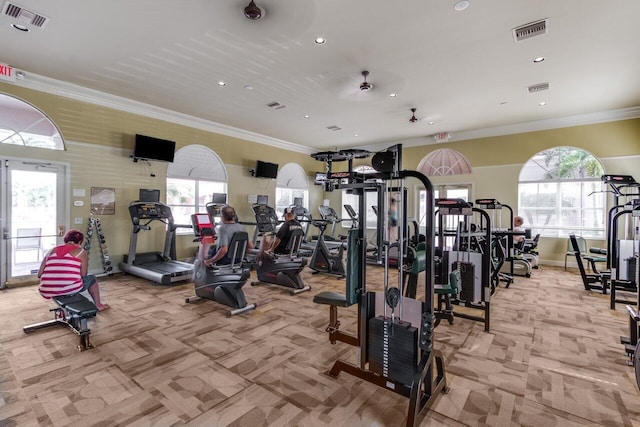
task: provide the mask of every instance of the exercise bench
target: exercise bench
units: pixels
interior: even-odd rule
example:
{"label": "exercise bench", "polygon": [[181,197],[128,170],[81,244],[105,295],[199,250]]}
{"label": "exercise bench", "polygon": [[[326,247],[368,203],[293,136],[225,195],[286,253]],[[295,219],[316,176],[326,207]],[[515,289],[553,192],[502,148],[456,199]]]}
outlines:
{"label": "exercise bench", "polygon": [[90,330],[88,327],[88,319],[95,317],[98,311],[95,304],[81,294],[63,295],[51,299],[59,306],[49,310],[54,312],[54,319],[49,321],[42,322],[22,327],[25,334],[51,326],[60,325],[68,326],[73,332],[79,336],[78,350],[83,351],[93,347],[89,340]]}

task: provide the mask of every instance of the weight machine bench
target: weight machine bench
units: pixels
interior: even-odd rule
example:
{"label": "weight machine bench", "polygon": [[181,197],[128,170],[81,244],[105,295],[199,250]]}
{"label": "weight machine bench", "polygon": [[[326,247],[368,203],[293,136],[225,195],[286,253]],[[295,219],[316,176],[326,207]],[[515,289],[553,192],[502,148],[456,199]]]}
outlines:
{"label": "weight machine bench", "polygon": [[584,265],[582,261],[582,257],[576,236],[574,234],[570,234],[569,238],[572,246],[585,290],[597,290],[605,294],[607,293],[608,285],[608,281],[611,276],[610,272],[601,272],[593,274],[587,274]]}
{"label": "weight machine bench", "polygon": [[95,304],[80,294],[71,294],[73,295],[58,296],[51,299],[59,306],[49,310],[54,312],[54,319],[47,321],[25,326],[23,328],[24,333],[30,333],[34,331],[52,326],[59,325],[68,326],[73,332],[79,336],[78,350],[83,351],[94,347],[89,341],[90,331],[87,323],[89,319],[95,317],[98,311]]}
{"label": "weight machine bench", "polygon": [[359,338],[355,335],[339,330],[340,323],[337,312],[337,307],[350,307],[358,302],[358,297],[361,291],[358,285],[358,276],[355,272],[357,269],[356,230],[350,230],[347,238],[348,256],[345,294],[327,291],[315,295],[313,299],[313,303],[329,305],[330,313],[330,320],[326,330],[329,334],[330,344],[334,344],[339,341],[355,346],[359,346]]}

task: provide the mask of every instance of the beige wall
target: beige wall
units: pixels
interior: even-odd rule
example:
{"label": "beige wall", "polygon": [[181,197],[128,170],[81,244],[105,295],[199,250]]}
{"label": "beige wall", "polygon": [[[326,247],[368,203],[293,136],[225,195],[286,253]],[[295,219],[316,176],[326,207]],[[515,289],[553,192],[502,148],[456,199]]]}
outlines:
{"label": "beige wall", "polygon": [[[0,157],[18,160],[36,159],[62,163],[69,167],[70,177],[69,195],[73,194],[72,189],[85,189],[85,198],[70,197],[68,225],[85,231],[90,209],[90,187],[107,187],[116,189],[116,214],[100,216],[115,266],[128,251],[131,223],[127,208],[130,202],[137,199],[139,188],[160,188],[163,199],[166,192],[166,163],[152,162],[151,169],[143,162],[131,162],[135,133],[146,134],[176,141],[176,149],[191,144],[205,145],[216,152],[225,164],[228,174],[229,203],[235,206],[241,220],[250,221],[254,218],[248,199],[250,194],[265,194],[275,200],[275,180],[253,178],[248,171],[254,167],[257,159],[281,164],[292,162],[297,163],[311,176],[322,167],[308,155],[187,127],[76,101],[61,97],[0,83],[0,91],[22,98],[45,112],[59,127],[66,142],[66,151],[55,151],[6,145],[2,145]],[[152,231],[139,233],[138,252],[163,250],[165,232],[157,225]],[[180,259],[192,256],[196,248],[191,235],[177,236],[177,254]],[[314,186],[310,177],[310,205],[319,204],[322,198],[321,187]],[[91,254],[90,270],[95,271],[102,270],[98,250]],[[75,227],[73,218],[83,218],[85,224]],[[74,200],[84,200],[84,207],[73,207]],[[151,170],[156,176],[150,177]]]}
{"label": "beige wall", "polygon": [[[135,132],[177,141],[177,148],[192,144],[206,145],[218,154],[228,168],[230,201],[237,209],[241,219],[253,217],[247,198],[251,194],[268,194],[273,201],[276,181],[252,178],[248,171],[258,159],[281,164],[296,162],[309,174],[310,210],[317,217],[317,208],[325,197],[329,199],[332,206],[340,213],[341,201],[340,192],[326,193],[312,183],[314,172],[323,169],[323,165],[304,154],[187,127],[14,86],[0,82],[0,91],[20,97],[40,108],[56,122],[68,142],[67,151],[61,152],[11,146],[2,146],[2,156],[24,159],[40,159],[65,163],[70,166],[70,189],[84,188],[88,196],[91,186],[116,188],[116,215],[101,217],[107,236],[107,241],[116,262],[127,252],[131,225],[126,206],[137,197],[139,188],[159,188],[164,195],[166,164],[153,163],[154,178],[150,177],[147,165],[130,162]],[[630,174],[640,178],[640,118],[615,122],[417,147],[406,147],[403,154],[404,169],[415,169],[424,156],[437,148],[451,148],[461,152],[469,159],[474,169],[472,174],[455,177],[434,177],[433,183],[472,183],[474,197],[494,197],[512,206],[517,213],[517,184],[520,168],[535,153],[554,146],[567,145],[586,149],[601,159],[608,173]],[[563,263],[566,239],[545,239],[541,244],[542,259]],[[159,231],[140,238],[139,251],[152,251],[162,248],[164,235]],[[190,236],[180,236],[177,245],[179,259],[192,255],[195,247]],[[69,223],[76,217],[89,218],[89,202],[85,197],[85,207],[74,207],[71,197]],[[407,184],[409,191],[409,216],[416,216],[415,190],[420,186],[416,182]],[[92,266],[100,266],[96,259],[92,259]]]}

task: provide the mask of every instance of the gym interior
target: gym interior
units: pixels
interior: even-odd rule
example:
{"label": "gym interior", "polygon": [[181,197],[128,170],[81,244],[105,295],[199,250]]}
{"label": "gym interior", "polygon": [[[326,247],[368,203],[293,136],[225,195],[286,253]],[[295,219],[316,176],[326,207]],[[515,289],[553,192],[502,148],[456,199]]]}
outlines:
{"label": "gym interior", "polygon": [[[0,318],[5,326],[0,331],[0,420],[2,425],[205,425],[228,426],[269,425],[435,425],[604,425],[629,426],[640,424],[640,394],[631,343],[637,342],[640,201],[636,179],[640,179],[640,97],[629,107],[571,117],[562,123],[549,120],[507,131],[456,139],[455,132],[436,142],[410,138],[322,147],[290,143],[189,116],[125,102],[41,76],[35,82],[28,79],[0,80],[2,115],[20,114],[26,109],[51,123],[64,149],[51,149],[9,142],[1,144],[0,207],[4,237],[0,253]],[[382,212],[387,212],[390,197],[398,198],[407,229],[426,234],[426,266],[418,267],[417,292],[413,298],[424,313],[416,333],[430,341],[412,345],[419,358],[412,373],[424,373],[430,385],[399,381],[384,368],[355,367],[365,353],[362,322],[374,320],[363,315],[364,296],[337,308],[340,331],[356,333],[356,339],[336,338],[336,324],[329,321],[336,305],[318,302],[318,296],[330,292],[341,295],[360,279],[372,293],[382,294],[389,305],[388,288],[404,283],[399,262],[349,269],[366,261],[344,250],[345,274],[337,277],[304,267],[299,274],[310,291],[294,294],[269,286],[250,286],[258,278],[254,268],[242,289],[253,309],[230,317],[226,305],[211,300],[184,302],[195,290],[192,275],[168,285],[122,271],[132,244],[131,203],[140,200],[141,189],[159,190],[160,202],[171,207],[177,228],[171,234],[170,258],[192,266],[200,249],[189,215],[204,212],[214,194],[224,194],[251,237],[256,227],[254,208],[261,195],[280,214],[298,198],[316,219],[319,206],[332,206],[341,218],[335,225],[335,237],[356,229],[343,205],[360,203],[358,197],[346,192],[351,179],[335,178],[335,188],[317,179],[327,172],[326,154],[366,148],[372,155],[331,163],[333,173],[374,168],[373,156],[395,147],[402,156],[397,169],[381,171],[381,180],[390,182]],[[526,275],[495,271],[495,289],[481,282],[480,320],[475,305],[453,304],[453,317],[434,320],[440,310],[434,298],[436,226],[439,199],[461,197],[469,203],[487,197],[513,210],[511,215],[486,208],[495,229],[513,231],[513,215],[523,215],[528,241],[536,235],[536,266]],[[86,233],[90,273],[96,275],[109,309],[90,316],[91,348],[79,352],[77,330],[49,328],[25,334],[23,327],[50,319],[54,303],[39,296],[35,273],[45,255],[73,227]],[[598,165],[592,174],[530,180],[531,167],[551,152],[561,157],[567,148]],[[168,237],[166,223],[157,221],[138,234],[136,253],[162,252]],[[170,162],[135,154],[140,135],[175,143]],[[359,239],[371,242],[388,231],[370,211],[361,220]],[[261,163],[279,166],[272,177],[255,176]],[[629,242],[625,254],[609,260],[606,249],[622,251],[620,241]],[[350,365],[339,375],[330,375],[338,360]],[[568,235],[577,235],[584,246],[575,250]],[[414,172],[426,177],[432,188],[411,177]],[[540,204],[563,192],[552,207]],[[186,188],[192,188],[191,201],[183,202]],[[309,241],[319,231],[309,224]],[[562,204],[574,193],[575,204]],[[536,115],[519,121],[533,124]],[[629,178],[629,186],[614,182]]]}

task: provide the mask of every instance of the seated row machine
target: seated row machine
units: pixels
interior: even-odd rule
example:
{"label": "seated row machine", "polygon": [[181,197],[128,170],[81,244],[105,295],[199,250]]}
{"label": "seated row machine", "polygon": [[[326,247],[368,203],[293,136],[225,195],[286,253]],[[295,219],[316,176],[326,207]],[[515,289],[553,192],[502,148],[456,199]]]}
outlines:
{"label": "seated row machine", "polygon": [[[433,267],[425,268],[425,302],[402,296],[402,284],[398,287],[388,286],[388,256],[384,259],[385,271],[383,292],[366,291],[366,273],[367,255],[365,225],[362,221],[358,227],[350,230],[347,240],[347,261],[345,295],[332,292],[320,292],[314,298],[315,303],[329,305],[330,321],[327,329],[331,343],[339,341],[358,347],[358,360],[356,364],[338,358],[326,374],[336,378],[343,372],[397,393],[409,399],[406,422],[407,427],[416,426],[434,402],[437,395],[447,390],[443,355],[433,347]],[[409,176],[420,179],[427,190],[427,205],[433,210],[433,187],[426,177],[419,172],[400,170],[401,160],[401,146],[397,145],[384,152],[377,153],[372,160],[373,167],[381,173],[367,175],[387,182],[393,178],[401,181]],[[344,150],[335,156],[320,152],[327,161],[327,179],[337,178],[331,185],[336,189],[350,190],[359,197],[358,212],[366,212],[365,195],[368,189],[386,192],[386,187],[381,188],[371,181],[353,174],[350,161],[347,184],[336,180],[344,176],[332,175],[330,162],[339,159],[352,159],[348,151]],[[338,307],[347,307],[357,305],[357,335],[339,331]],[[432,265],[433,231],[433,216],[427,215],[427,243],[425,260]],[[398,187],[404,187],[402,181]],[[403,206],[401,199],[399,205]]]}

